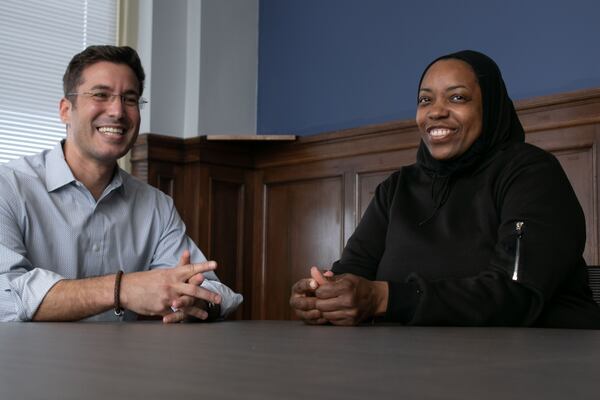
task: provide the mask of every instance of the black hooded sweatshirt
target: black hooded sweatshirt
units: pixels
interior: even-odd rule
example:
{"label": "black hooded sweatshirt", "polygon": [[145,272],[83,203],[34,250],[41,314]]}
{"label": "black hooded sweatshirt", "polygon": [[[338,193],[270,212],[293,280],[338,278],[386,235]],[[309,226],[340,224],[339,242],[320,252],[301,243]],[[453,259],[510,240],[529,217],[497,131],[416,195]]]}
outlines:
{"label": "black hooded sweatshirt", "polygon": [[533,326],[575,328],[600,328],[600,309],[592,298],[588,283],[586,265],[582,256],[585,244],[585,222],[582,210],[571,186],[557,159],[551,154],[524,142],[524,132],[508,94],[499,69],[493,60],[483,54],[469,50],[443,56],[433,61],[425,70],[421,79],[432,64],[442,59],[459,59],[470,65],[477,77],[482,95],[483,118],[481,135],[465,153],[454,159],[443,161],[434,159],[422,141],[419,147],[416,164],[403,167],[378,186],[374,197],[338,261],[333,266],[334,274],[351,273],[368,279],[388,282],[389,296],[385,320],[413,325],[498,326]]}

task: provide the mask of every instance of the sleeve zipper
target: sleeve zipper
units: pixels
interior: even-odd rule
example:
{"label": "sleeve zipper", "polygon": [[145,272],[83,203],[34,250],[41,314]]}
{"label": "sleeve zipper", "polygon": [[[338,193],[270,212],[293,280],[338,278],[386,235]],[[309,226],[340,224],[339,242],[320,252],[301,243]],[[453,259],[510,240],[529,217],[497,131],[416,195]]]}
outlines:
{"label": "sleeve zipper", "polygon": [[523,234],[523,230],[524,222],[520,221],[516,223],[515,227],[516,231],[516,238],[515,257],[513,275],[511,279],[515,281],[518,280],[518,276],[520,264],[521,246],[521,241]]}

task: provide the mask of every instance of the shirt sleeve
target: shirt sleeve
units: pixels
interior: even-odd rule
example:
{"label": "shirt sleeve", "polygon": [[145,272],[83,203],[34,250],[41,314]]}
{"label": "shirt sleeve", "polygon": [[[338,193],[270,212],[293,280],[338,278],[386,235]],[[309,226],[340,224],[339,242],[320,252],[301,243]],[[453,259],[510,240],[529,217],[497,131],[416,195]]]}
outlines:
{"label": "shirt sleeve", "polygon": [[[18,216],[17,202],[12,200],[10,191],[6,190],[0,198],[0,321],[27,321],[32,319],[43,299],[52,286],[64,278],[60,275],[49,270],[33,267],[27,258],[27,254],[18,223]],[[7,185],[2,185],[6,189]]]}
{"label": "shirt sleeve", "polygon": [[[178,264],[181,254],[186,250],[190,250],[191,262],[196,263],[200,263],[207,260],[203,253],[198,247],[186,234],[186,229],[185,225],[174,206],[172,199],[165,195],[165,213],[164,228],[155,251],[150,268],[169,268]],[[236,293],[227,286],[219,281],[217,276],[214,272],[210,271],[203,274],[206,280],[200,286],[220,295],[222,300],[220,310],[221,318],[225,318],[227,315],[236,310],[243,300],[243,295]]]}

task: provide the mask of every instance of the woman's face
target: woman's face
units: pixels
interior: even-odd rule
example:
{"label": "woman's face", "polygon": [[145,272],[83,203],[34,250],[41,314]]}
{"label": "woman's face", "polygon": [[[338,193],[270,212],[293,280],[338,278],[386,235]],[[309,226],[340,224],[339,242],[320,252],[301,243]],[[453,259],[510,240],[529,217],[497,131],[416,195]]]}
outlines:
{"label": "woman's face", "polygon": [[438,160],[448,160],[462,155],[476,140],[480,136],[482,129],[482,99],[481,90],[474,72],[468,64],[460,60],[454,59],[446,59],[435,62],[427,71],[421,83],[419,92],[416,119],[421,136],[431,155]]}

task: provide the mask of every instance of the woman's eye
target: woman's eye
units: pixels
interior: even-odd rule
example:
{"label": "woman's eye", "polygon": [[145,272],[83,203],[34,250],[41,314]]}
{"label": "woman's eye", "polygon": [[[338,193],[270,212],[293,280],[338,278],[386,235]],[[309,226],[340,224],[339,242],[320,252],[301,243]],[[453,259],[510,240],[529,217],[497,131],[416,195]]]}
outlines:
{"label": "woman's eye", "polygon": [[425,104],[429,102],[431,100],[427,97],[419,97],[418,100],[418,104]]}
{"label": "woman's eye", "polygon": [[464,96],[455,94],[457,95],[452,95],[451,98],[452,101],[457,101],[459,102],[464,101],[467,99]]}

